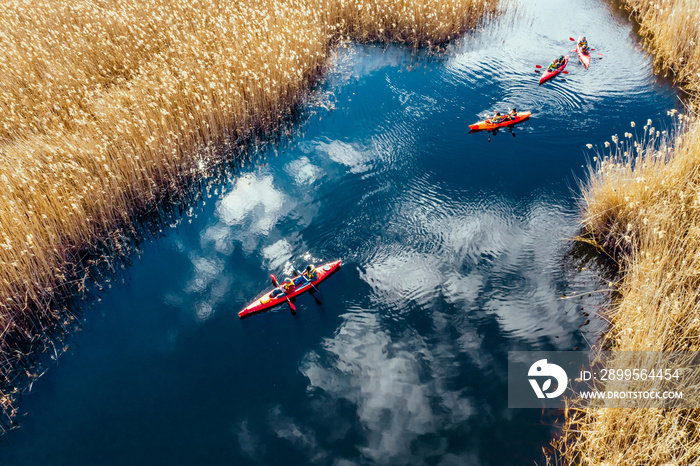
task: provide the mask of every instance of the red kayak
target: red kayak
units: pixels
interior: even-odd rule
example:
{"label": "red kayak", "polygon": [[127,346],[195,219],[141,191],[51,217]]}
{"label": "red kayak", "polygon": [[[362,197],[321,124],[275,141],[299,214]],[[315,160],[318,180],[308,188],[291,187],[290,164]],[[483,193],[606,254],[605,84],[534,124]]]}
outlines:
{"label": "red kayak", "polygon": [[591,59],[589,48],[585,43],[583,48],[582,45],[582,39],[583,38],[579,37],[576,48],[576,52],[579,58],[579,59],[586,69],[588,69],[590,65]]}
{"label": "red kayak", "polygon": [[316,268],[316,276],[312,281],[307,280],[305,274],[297,277],[294,280],[295,286],[285,292],[281,286],[275,288],[261,296],[237,314],[242,318],[254,314],[287,302],[287,298],[292,298],[312,289],[311,284],[316,285],[323,281],[335,272],[341,266],[341,259]]}
{"label": "red kayak", "polygon": [[[562,63],[560,63],[558,67],[552,70],[548,67],[548,69],[544,71],[539,81],[540,85],[556,76],[564,70],[567,64],[569,59],[569,55],[565,55]],[[551,67],[556,61],[549,65]]]}
{"label": "red kayak", "polygon": [[496,122],[490,119],[478,122],[469,126],[470,130],[473,131],[490,130],[502,127],[510,126],[526,120],[531,116],[531,112],[527,111],[528,112],[518,112],[516,117],[514,118],[509,115],[505,116],[503,120]]}

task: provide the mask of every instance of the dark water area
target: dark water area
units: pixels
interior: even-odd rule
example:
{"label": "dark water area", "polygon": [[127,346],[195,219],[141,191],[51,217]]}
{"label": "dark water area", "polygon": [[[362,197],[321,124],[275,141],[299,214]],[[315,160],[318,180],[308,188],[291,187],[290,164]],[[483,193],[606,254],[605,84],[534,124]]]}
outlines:
{"label": "dark water area", "polygon": [[[580,231],[577,180],[594,152],[585,148],[630,130],[630,121],[670,124],[665,111],[680,106],[675,89],[653,77],[650,60],[638,49],[631,23],[604,1],[521,1],[519,7],[452,45],[443,57],[426,57],[404,48],[354,45],[340,49],[334,66],[311,100],[309,122],[288,147],[273,148],[196,206],[162,237],[146,242],[120,282],[115,282],[85,314],[84,329],[69,340],[70,348],[20,400],[21,427],[0,438],[0,465],[189,464],[543,464],[542,449],[557,432],[557,413],[507,409],[507,353],[511,350],[570,350],[592,345],[605,327],[596,313],[606,298],[600,269],[573,250],[570,239]],[[308,294],[296,298],[296,316],[285,306],[240,321],[236,313],[269,287],[269,272],[282,277],[291,267],[343,258],[343,268],[320,286],[319,304]],[[568,75],[539,87],[535,64],[545,65],[574,46],[568,39],[583,34],[604,56],[585,71],[572,53]],[[468,126],[486,112],[531,109],[533,117],[509,132],[468,134]]]}

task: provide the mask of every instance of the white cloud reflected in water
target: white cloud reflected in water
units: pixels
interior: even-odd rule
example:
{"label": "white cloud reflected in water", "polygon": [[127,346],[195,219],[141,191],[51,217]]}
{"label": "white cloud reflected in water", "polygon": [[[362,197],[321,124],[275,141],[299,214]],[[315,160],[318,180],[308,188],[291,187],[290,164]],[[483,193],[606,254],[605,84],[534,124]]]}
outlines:
{"label": "white cloud reflected in water", "polygon": [[303,156],[290,162],[285,166],[285,170],[289,176],[293,179],[297,185],[311,185],[323,175],[323,171],[318,167],[311,163],[308,157]]}
{"label": "white cloud reflected in water", "polygon": [[[308,352],[300,366],[300,371],[307,377],[310,390],[321,390],[338,403],[350,402],[362,427],[363,440],[356,446],[364,460],[378,464],[423,464],[427,458],[440,457],[441,464],[479,464],[479,458],[470,451],[457,452],[440,439],[440,432],[465,430],[494,417],[506,417],[508,413],[492,413],[489,408],[477,405],[467,394],[467,387],[459,380],[465,367],[478,367],[477,375],[487,374],[505,384],[507,373],[498,366],[479,332],[483,321],[496,322],[503,334],[516,343],[532,344],[542,340],[567,350],[572,338],[572,323],[581,317],[564,313],[557,287],[562,278],[560,265],[562,248],[573,227],[561,218],[569,214],[549,199],[532,201],[523,217],[514,216],[516,208],[503,199],[491,199],[476,206],[457,205],[447,202],[425,203],[420,194],[411,191],[395,208],[396,216],[387,220],[388,232],[371,251],[371,257],[360,269],[360,278],[370,286],[373,309],[360,309],[344,314],[335,335],[324,340],[320,350]],[[431,322],[428,328],[399,330],[415,312]]]}
{"label": "white cloud reflected in water", "polygon": [[[216,214],[218,222],[211,231],[206,231],[203,235],[203,240],[212,239],[216,242],[224,232],[225,241],[233,242],[234,237],[248,254],[252,252],[257,248],[261,238],[269,234],[280,218],[290,211],[294,203],[289,201],[285,195],[274,186],[272,175],[259,175],[249,174],[236,180],[232,189],[224,195],[217,205]],[[235,227],[235,237],[231,236],[231,230],[225,227]]]}
{"label": "white cloud reflected in water", "polygon": [[[383,330],[379,317],[373,313],[354,313],[343,316],[345,320],[334,337],[323,340],[323,353],[309,352],[299,368],[308,379],[310,388],[323,390],[337,400],[342,399],[352,402],[357,408],[357,416],[366,433],[365,444],[358,447],[364,457],[378,464],[412,464],[422,461],[412,453],[413,446],[420,445],[420,436],[453,427],[468,418],[474,411],[470,401],[462,391],[449,389],[445,381],[446,353],[437,348],[430,348],[421,336],[415,334],[396,342],[388,331]],[[429,455],[442,454],[447,445],[443,445]]]}
{"label": "white cloud reflected in water", "polygon": [[313,151],[317,151],[325,154],[332,160],[337,163],[347,166],[352,173],[361,173],[367,171],[370,167],[370,162],[377,157],[376,151],[361,146],[355,143],[348,143],[338,140],[331,140],[328,142],[320,141],[302,146],[303,149],[308,152]]}
{"label": "white cloud reflected in water", "polygon": [[[291,258],[293,249],[303,243],[298,235],[291,235],[283,239],[270,242],[270,236],[277,224],[296,207],[297,203],[304,200],[303,196],[293,197],[285,194],[273,184],[273,175],[268,173],[246,174],[236,180],[217,204],[213,221],[201,231],[198,246],[188,248],[181,244],[174,244],[179,254],[186,255],[191,264],[190,274],[181,290],[168,292],[163,298],[166,303],[181,308],[199,322],[209,319],[231,291],[236,271],[231,269],[229,257],[239,247],[245,255],[261,255],[266,268],[276,269]],[[313,208],[299,217],[299,223],[309,222],[313,216]],[[312,168],[306,168],[309,173],[314,172]]]}

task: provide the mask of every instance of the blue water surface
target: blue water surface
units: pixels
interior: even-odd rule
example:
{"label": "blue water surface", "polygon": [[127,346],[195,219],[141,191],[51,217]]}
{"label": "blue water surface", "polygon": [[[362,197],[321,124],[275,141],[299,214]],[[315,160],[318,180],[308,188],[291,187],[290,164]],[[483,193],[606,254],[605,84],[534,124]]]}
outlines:
{"label": "blue water surface", "polygon": [[[400,46],[350,45],[340,47],[333,67],[310,100],[304,132],[285,146],[272,147],[223,185],[212,185],[208,195],[160,238],[146,241],[126,271],[85,314],[84,329],[69,339],[69,349],[20,401],[21,426],[0,439],[0,465],[245,464],[543,464],[542,449],[557,431],[556,413],[507,409],[507,351],[512,350],[571,350],[595,342],[605,323],[594,316],[606,295],[592,292],[606,287],[595,268],[582,270],[571,250],[571,238],[579,232],[578,181],[594,152],[585,148],[630,130],[630,120],[668,124],[666,110],[680,106],[675,89],[653,77],[650,60],[637,46],[637,39],[625,15],[603,1],[527,0],[451,45],[445,55],[431,57]],[[296,298],[296,316],[285,306],[241,321],[236,313],[269,287],[269,272],[283,277],[291,267],[342,259],[343,268],[321,285],[317,295]],[[569,38],[584,34],[602,56],[586,72],[572,53],[568,74],[540,87],[534,70],[574,47]],[[468,127],[485,113],[513,108],[533,111],[532,118],[508,132],[469,134]]]}

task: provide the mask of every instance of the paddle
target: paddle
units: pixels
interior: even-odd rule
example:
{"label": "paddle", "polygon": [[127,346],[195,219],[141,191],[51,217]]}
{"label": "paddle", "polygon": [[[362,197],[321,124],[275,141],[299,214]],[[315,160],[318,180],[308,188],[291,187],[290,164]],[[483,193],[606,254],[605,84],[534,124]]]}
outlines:
{"label": "paddle", "polygon": [[[284,294],[292,312],[293,312],[297,311],[295,307],[287,295],[285,290]],[[278,287],[279,287],[278,281],[277,281],[276,277],[272,274],[270,274],[272,281],[273,286]]]}

